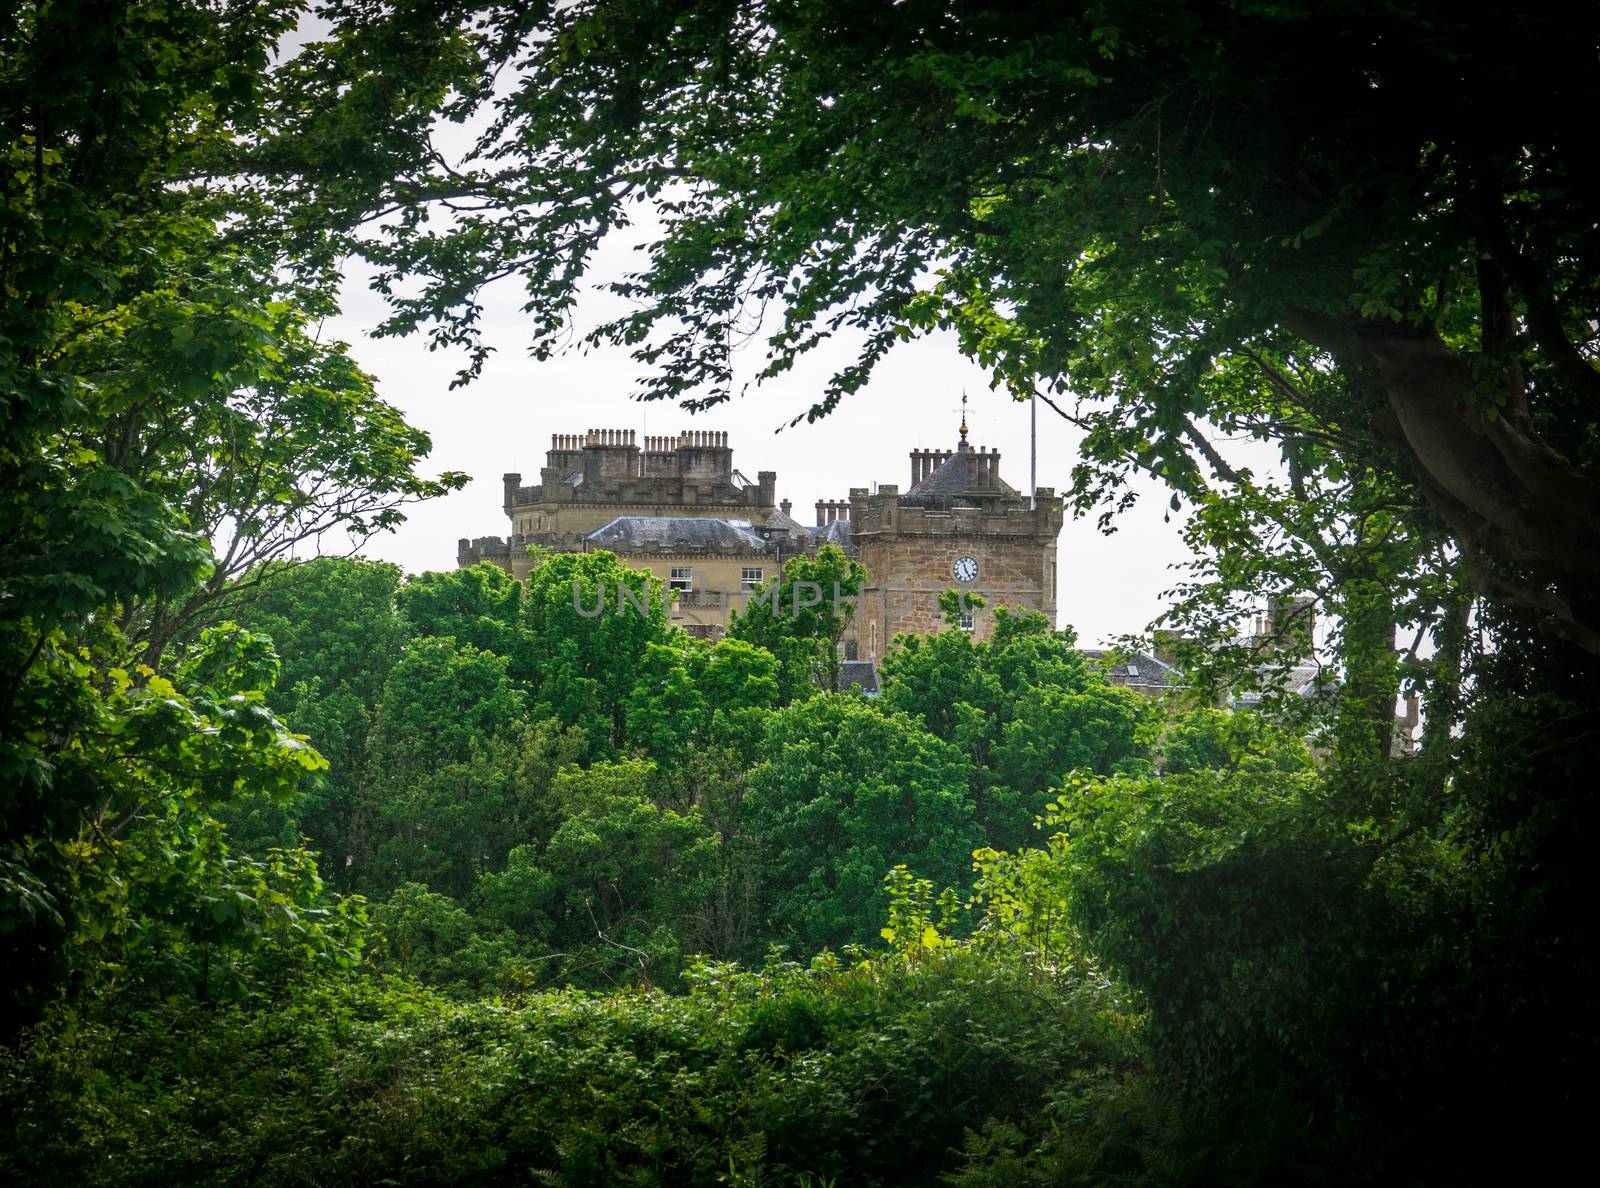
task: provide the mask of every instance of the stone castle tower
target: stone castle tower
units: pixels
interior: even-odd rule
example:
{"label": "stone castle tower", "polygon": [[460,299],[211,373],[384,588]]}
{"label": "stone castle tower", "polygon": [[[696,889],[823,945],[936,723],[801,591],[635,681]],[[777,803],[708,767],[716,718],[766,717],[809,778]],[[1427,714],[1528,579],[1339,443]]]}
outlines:
{"label": "stone castle tower", "polygon": [[970,446],[964,419],[955,450],[912,450],[910,484],[903,493],[896,483],[850,490],[849,531],[854,553],[869,574],[855,631],[861,659],[877,661],[898,633],[926,634],[945,626],[938,595],[951,588],[980,594],[986,606],[973,608],[960,624],[982,639],[991,635],[994,609],[999,605],[1042,611],[1055,622],[1057,541],[1064,517],[1062,502],[1051,488],[1040,488],[1030,500],[1001,478],[999,452]]}

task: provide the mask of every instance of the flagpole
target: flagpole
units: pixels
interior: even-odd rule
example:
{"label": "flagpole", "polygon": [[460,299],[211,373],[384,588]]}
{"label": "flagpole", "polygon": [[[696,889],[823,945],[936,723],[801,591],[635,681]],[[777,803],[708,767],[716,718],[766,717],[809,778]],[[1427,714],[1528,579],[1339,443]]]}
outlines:
{"label": "flagpole", "polygon": [[1030,508],[1036,508],[1037,504],[1037,395],[1036,388],[1030,398]]}

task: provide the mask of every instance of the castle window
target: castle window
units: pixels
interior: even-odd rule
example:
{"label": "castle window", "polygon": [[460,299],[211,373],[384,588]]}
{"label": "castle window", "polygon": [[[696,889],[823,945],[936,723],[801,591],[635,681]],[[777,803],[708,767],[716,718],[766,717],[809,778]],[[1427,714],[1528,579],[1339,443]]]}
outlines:
{"label": "castle window", "polygon": [[969,633],[975,631],[975,613],[970,611],[965,611],[961,613],[959,623],[960,629]]}
{"label": "castle window", "polygon": [[764,581],[764,571],[762,567],[742,567],[741,576],[741,587],[744,592],[752,592],[759,589]]}
{"label": "castle window", "polygon": [[681,567],[673,566],[670,571],[669,585],[672,590],[688,591],[692,589],[692,567]]}

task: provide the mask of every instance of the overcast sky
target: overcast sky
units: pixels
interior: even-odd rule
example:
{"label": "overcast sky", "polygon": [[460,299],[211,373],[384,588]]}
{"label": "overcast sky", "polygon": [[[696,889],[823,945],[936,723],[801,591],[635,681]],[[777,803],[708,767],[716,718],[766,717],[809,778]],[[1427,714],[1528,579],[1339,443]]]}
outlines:
{"label": "overcast sky", "polygon": [[[869,385],[822,422],[782,428],[815,399],[827,374],[854,356],[849,344],[826,344],[787,375],[717,409],[693,417],[670,404],[632,400],[640,370],[624,349],[574,352],[543,362],[529,358],[516,288],[505,284],[488,294],[484,318],[486,342],[497,349],[478,380],[462,390],[448,387],[463,356],[428,350],[422,338],[374,339],[367,332],[381,317],[382,303],[354,278],[346,290],[345,315],[325,326],[323,335],[345,339],[359,362],[378,379],[380,394],[434,440],[427,471],[461,470],[474,476],[470,485],[453,495],[414,507],[399,531],[372,539],[362,554],[395,562],[411,573],[454,568],[458,537],[508,534],[502,507],[501,474],[517,470],[534,483],[552,434],[613,427],[660,435],[691,428],[728,431],[736,466],[749,476],[768,468],[778,473],[778,499],[793,499],[796,519],[811,524],[817,498],[846,498],[850,487],[909,482],[909,449],[953,447],[957,441],[961,394],[967,391],[972,444],[1001,450],[1001,476],[1020,491],[1028,488],[1029,408],[989,389],[985,373],[960,355],[951,336],[936,336],[902,345],[882,364]],[[1160,593],[1174,582],[1169,565],[1187,559],[1176,516],[1166,523],[1167,497],[1151,486],[1146,497],[1120,518],[1114,535],[1102,536],[1092,519],[1068,520],[1059,540],[1059,623],[1076,627],[1085,645],[1143,629],[1161,610]],[[1062,490],[1069,484],[1078,433],[1041,402],[1038,423],[1038,485]],[[580,325],[591,325],[611,302],[598,296],[580,309]],[[608,253],[597,263],[596,282],[624,264],[624,253]],[[743,372],[756,370],[759,345],[750,346]]]}
{"label": "overcast sky", "polygon": [[[427,471],[461,470],[474,477],[462,492],[411,509],[407,524],[368,543],[363,555],[390,560],[412,573],[454,568],[458,537],[508,534],[502,507],[501,474],[515,470],[534,483],[552,435],[609,427],[663,435],[690,428],[727,431],[737,467],[751,477],[764,468],[778,473],[778,499],[793,499],[795,518],[809,525],[817,498],[847,498],[850,487],[909,482],[909,449],[955,447],[962,391],[967,391],[971,442],[1002,451],[1001,476],[1020,491],[1028,488],[1029,408],[989,389],[986,374],[961,356],[951,336],[939,335],[902,345],[880,366],[870,384],[821,423],[782,428],[814,401],[828,375],[855,355],[848,340],[826,343],[785,375],[718,409],[693,417],[670,404],[633,401],[640,369],[623,349],[574,351],[540,363],[530,357],[516,282],[503,283],[485,295],[485,341],[496,349],[479,380],[461,390],[448,386],[464,359],[459,353],[429,352],[423,338],[375,339],[367,334],[384,312],[382,302],[354,275],[346,285],[343,317],[326,323],[322,334],[349,342],[358,361],[378,379],[380,393],[434,440]],[[1177,577],[1168,567],[1187,558],[1176,517],[1166,522],[1167,496],[1152,485],[1107,537],[1089,519],[1068,520],[1059,540],[1059,624],[1075,626],[1086,645],[1143,630],[1162,608],[1161,594]],[[1069,483],[1079,433],[1041,402],[1038,423],[1038,485],[1062,491]],[[637,265],[635,242],[603,244],[589,279],[595,287]],[[582,331],[618,311],[617,298],[597,292],[580,303],[576,326]],[[747,378],[761,363],[759,341],[747,347],[737,371]]]}

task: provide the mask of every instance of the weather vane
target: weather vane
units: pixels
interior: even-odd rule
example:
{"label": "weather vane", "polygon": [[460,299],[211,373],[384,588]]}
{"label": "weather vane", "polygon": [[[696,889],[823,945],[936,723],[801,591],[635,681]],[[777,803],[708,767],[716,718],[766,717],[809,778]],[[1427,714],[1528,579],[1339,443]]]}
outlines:
{"label": "weather vane", "polygon": [[968,396],[964,388],[961,398],[961,416],[960,433],[961,439],[964,443],[968,435],[968,426],[966,413],[968,401]]}

